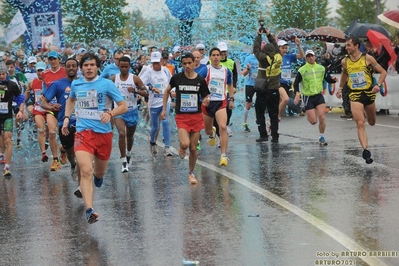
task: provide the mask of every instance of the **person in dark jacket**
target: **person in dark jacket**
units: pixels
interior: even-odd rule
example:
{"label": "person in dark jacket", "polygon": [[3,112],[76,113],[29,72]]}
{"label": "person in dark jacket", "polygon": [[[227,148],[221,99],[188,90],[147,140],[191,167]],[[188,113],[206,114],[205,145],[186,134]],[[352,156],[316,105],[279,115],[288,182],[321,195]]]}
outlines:
{"label": "person in dark jacket", "polygon": [[[272,76],[267,76],[267,68],[271,66],[269,58],[273,58],[280,51],[275,38],[271,35],[269,30],[264,28],[260,28],[255,39],[253,47],[253,52],[259,63],[258,73],[257,78],[268,79],[267,87],[263,90],[257,92],[257,96],[255,104],[256,119],[260,136],[256,141],[259,142],[264,142],[268,140],[268,136],[266,126],[265,113],[266,107],[267,107],[271,124],[271,130],[272,142],[277,143],[279,138],[278,129],[278,117],[280,94],[279,95],[280,79],[280,75]],[[269,42],[261,49],[262,33],[265,33]]]}

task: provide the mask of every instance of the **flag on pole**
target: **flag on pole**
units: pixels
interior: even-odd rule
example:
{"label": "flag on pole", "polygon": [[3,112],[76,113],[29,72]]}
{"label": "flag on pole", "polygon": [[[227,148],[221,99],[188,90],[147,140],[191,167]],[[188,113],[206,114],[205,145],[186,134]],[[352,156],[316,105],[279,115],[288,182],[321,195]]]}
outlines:
{"label": "flag on pole", "polygon": [[7,44],[11,43],[12,42],[21,36],[27,29],[27,28],[21,13],[19,9],[8,26],[5,33],[5,40]]}

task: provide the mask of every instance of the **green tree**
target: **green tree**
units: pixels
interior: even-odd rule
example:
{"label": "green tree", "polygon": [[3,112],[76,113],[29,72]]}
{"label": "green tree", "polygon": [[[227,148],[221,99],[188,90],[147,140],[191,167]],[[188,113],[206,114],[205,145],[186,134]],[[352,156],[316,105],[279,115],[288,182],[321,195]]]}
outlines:
{"label": "green tree", "polygon": [[115,41],[121,41],[123,38],[123,28],[126,24],[128,17],[129,16],[121,11],[127,4],[125,0],[115,0],[111,1],[107,0],[87,0],[83,1],[79,0],[61,0],[61,7],[64,20],[64,33],[66,41],[71,42],[77,41],[84,42],[89,44],[95,40],[100,39],[109,39]]}
{"label": "green tree", "polygon": [[141,10],[135,10],[128,14],[129,18],[126,23],[124,31],[124,35],[129,39],[129,43],[137,47],[140,46],[140,41],[146,41],[146,43],[157,44],[156,47],[160,46],[165,47],[171,45],[179,39],[178,30],[178,20],[172,17],[169,12],[165,12],[164,16],[160,19],[144,19]]}
{"label": "green tree", "polygon": [[[12,6],[5,0],[0,0],[0,26],[5,30],[8,26],[14,16],[18,10],[18,9]],[[23,35],[21,35],[18,39],[13,42],[15,44],[22,44],[23,42]]]}
{"label": "green tree", "polygon": [[14,7],[13,7],[5,0],[0,0],[0,24],[5,30],[11,21],[18,9]]}
{"label": "green tree", "polygon": [[298,28],[306,30],[311,30],[318,27],[324,26],[328,26],[328,22],[327,15],[329,11],[329,8],[327,8],[328,2],[327,0],[302,0],[298,1],[284,0],[272,0],[272,8],[270,14],[271,22],[275,27],[276,29],[280,30],[288,28]]}
{"label": "green tree", "polygon": [[147,23],[143,16],[141,11],[139,10],[135,10],[132,12],[127,14],[129,18],[126,22],[126,25],[124,29],[124,34],[127,38],[129,43],[139,47],[139,41],[145,38],[145,30],[147,26]]}
{"label": "green tree", "polygon": [[[345,0],[338,0],[339,7],[337,10],[338,17],[337,18],[338,25],[344,30],[350,26],[352,22],[357,21],[355,22],[368,23],[376,23],[377,20],[376,15],[376,0],[353,0],[349,1]],[[385,10],[385,6],[384,3],[381,3],[380,10]]]}
{"label": "green tree", "polygon": [[213,30],[214,36],[208,36],[208,38],[213,38],[214,40],[237,39],[245,35],[249,34],[253,35],[253,34],[259,26],[258,21],[262,17],[261,10],[261,1],[253,0],[218,0],[217,3],[217,10],[218,10],[216,18],[215,27]]}

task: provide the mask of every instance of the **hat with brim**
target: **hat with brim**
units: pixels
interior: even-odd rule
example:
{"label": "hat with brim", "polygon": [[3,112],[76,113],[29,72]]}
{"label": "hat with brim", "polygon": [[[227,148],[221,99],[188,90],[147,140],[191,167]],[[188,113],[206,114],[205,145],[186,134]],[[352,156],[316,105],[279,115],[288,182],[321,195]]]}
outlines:
{"label": "hat with brim", "polygon": [[53,58],[58,59],[60,57],[58,53],[59,52],[54,51],[50,51],[48,54],[48,58]]}
{"label": "hat with brim", "polygon": [[308,50],[305,52],[305,56],[309,55],[310,54],[314,56],[315,56],[315,54],[313,50]]}
{"label": "hat with brim", "polygon": [[277,44],[280,48],[280,46],[288,45],[288,43],[287,42],[283,40],[279,40]]}
{"label": "hat with brim", "polygon": [[37,63],[37,61],[36,57],[32,56],[28,58],[28,64],[35,63]]}
{"label": "hat with brim", "polygon": [[43,62],[38,62],[36,65],[36,70],[43,70],[43,72],[46,68],[46,64]]}
{"label": "hat with brim", "polygon": [[151,53],[151,63],[159,63],[161,61],[162,57],[160,52],[158,51]]}

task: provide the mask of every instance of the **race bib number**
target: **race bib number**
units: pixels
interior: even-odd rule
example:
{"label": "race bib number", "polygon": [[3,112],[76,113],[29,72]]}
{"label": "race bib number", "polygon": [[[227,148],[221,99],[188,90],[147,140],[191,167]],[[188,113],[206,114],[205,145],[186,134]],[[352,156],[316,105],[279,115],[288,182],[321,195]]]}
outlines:
{"label": "race bib number", "polygon": [[281,76],[282,79],[285,80],[290,80],[291,78],[291,69],[282,69]]}
{"label": "race bib number", "polygon": [[211,93],[211,100],[220,100],[223,98],[224,90],[224,79],[212,78],[209,83],[209,89]]}
{"label": "race bib number", "polygon": [[0,112],[1,114],[5,114],[8,113],[8,102],[0,102]]}
{"label": "race bib number", "polygon": [[35,110],[41,112],[45,112],[46,110],[42,108],[40,104],[35,104],[34,109]]}
{"label": "race bib number", "polygon": [[134,110],[136,107],[136,101],[135,96],[134,94],[130,94],[132,95],[123,96],[125,101],[128,108],[128,111]]}
{"label": "race bib number", "polygon": [[102,111],[94,110],[82,109],[78,109],[80,110],[76,110],[75,113],[77,118],[81,118],[95,120],[101,120],[101,114],[103,113]]}
{"label": "race bib number", "polygon": [[198,110],[198,95],[196,94],[181,94],[180,105],[180,111],[183,112],[197,112]]}
{"label": "race bib number", "polygon": [[159,91],[159,93],[154,93],[154,98],[163,98],[163,93],[162,84],[158,83],[159,84],[155,84],[153,85],[154,89],[158,89]]}
{"label": "race bib number", "polygon": [[41,97],[42,91],[40,90],[36,91],[35,91],[34,95],[35,103],[36,103],[40,104],[41,100]]}
{"label": "race bib number", "polygon": [[84,92],[78,92],[77,97],[77,108],[80,109],[96,109],[98,108],[97,93],[95,90],[90,90],[92,91]]}
{"label": "race bib number", "polygon": [[363,87],[367,84],[366,81],[365,73],[362,71],[360,72],[358,72],[350,74],[349,76],[351,80],[352,84],[352,88],[354,89]]}

